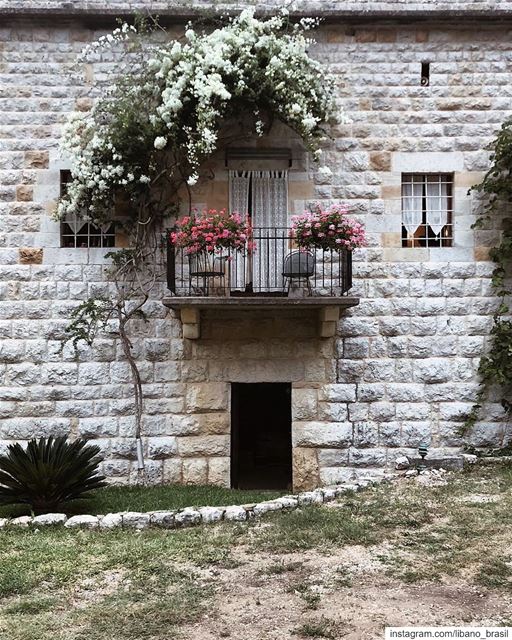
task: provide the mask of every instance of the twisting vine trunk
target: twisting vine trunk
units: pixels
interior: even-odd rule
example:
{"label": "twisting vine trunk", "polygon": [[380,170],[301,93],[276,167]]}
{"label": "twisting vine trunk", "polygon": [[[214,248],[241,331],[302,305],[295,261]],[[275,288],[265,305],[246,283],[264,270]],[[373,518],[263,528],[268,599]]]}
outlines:
{"label": "twisting vine trunk", "polygon": [[[135,359],[132,353],[132,344],[126,330],[127,319],[121,308],[118,308],[119,336],[125,357],[130,367],[132,378],[134,395],[135,415],[135,433],[138,475],[145,481],[145,468],[142,441],[143,393],[141,375]],[[147,301],[146,297],[143,304]]]}

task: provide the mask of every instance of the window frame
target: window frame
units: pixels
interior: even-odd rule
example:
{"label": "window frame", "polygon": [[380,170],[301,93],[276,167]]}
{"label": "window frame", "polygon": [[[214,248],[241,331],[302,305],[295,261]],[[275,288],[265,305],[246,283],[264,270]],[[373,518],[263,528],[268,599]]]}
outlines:
{"label": "window frame", "polygon": [[[454,239],[453,205],[454,193],[454,172],[402,172],[401,177],[401,248],[448,248],[453,247]],[[439,177],[439,184],[447,184],[447,222],[437,236],[427,222],[427,190],[428,178]],[[412,196],[404,196],[404,188],[405,184],[422,184],[422,222],[411,236],[404,224],[404,198]]]}
{"label": "window frame", "polygon": [[[86,222],[77,233],[72,228],[65,220],[61,220],[60,225],[60,244],[61,248],[114,248],[116,245],[116,227],[115,222],[111,223],[105,231],[90,222]],[[71,180],[71,170],[60,170],[60,197],[65,196],[67,189],[67,185]]]}

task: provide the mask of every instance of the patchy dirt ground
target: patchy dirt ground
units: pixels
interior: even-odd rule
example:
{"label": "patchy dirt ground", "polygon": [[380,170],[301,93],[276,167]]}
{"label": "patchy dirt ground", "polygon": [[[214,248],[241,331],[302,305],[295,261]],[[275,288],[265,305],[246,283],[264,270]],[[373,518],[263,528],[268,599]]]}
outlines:
{"label": "patchy dirt ground", "polygon": [[491,469],[476,468],[468,472],[409,478],[343,496],[338,502],[275,514],[245,523],[229,523],[172,531],[159,530],[98,532],[90,531],[7,529],[0,533],[0,638],[11,640],[234,640],[383,639],[385,626],[461,625],[512,626],[512,463]]}
{"label": "patchy dirt ground", "polygon": [[231,569],[215,569],[211,577],[216,585],[216,595],[211,614],[206,616],[197,624],[183,630],[183,636],[188,640],[217,640],[223,638],[255,640],[282,640],[300,637],[345,638],[349,640],[363,640],[383,637],[385,626],[468,625],[499,626],[512,619],[512,594],[504,595],[474,586],[463,585],[460,580],[448,580],[440,584],[428,582],[411,584],[386,576],[386,565],[379,560],[390,552],[390,544],[370,548],[351,546],[337,550],[327,556],[311,551],[280,556],[273,554],[252,555],[238,554],[241,566]]}

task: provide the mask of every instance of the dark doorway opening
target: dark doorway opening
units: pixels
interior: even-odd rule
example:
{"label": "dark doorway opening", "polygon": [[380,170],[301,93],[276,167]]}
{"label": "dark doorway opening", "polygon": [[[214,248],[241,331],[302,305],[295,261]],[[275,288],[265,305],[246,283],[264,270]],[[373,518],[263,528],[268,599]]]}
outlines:
{"label": "dark doorway opening", "polygon": [[232,488],[249,489],[292,489],[291,402],[291,383],[256,383],[252,384],[232,383],[231,422],[231,484]]}

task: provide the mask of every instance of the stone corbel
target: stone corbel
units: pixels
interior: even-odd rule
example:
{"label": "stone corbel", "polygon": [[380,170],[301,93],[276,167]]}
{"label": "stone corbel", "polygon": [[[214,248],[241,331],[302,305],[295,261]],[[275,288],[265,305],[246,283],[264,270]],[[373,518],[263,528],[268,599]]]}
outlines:
{"label": "stone corbel", "polygon": [[340,309],[336,306],[330,306],[326,307],[321,307],[319,311],[319,337],[325,338],[330,337],[334,337],[336,334],[337,326],[340,316]]}
{"label": "stone corbel", "polygon": [[185,307],[180,310],[183,332],[183,337],[189,339],[196,339],[200,338],[200,310],[197,308],[189,307]]}

